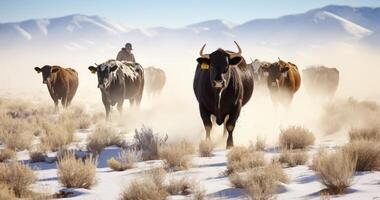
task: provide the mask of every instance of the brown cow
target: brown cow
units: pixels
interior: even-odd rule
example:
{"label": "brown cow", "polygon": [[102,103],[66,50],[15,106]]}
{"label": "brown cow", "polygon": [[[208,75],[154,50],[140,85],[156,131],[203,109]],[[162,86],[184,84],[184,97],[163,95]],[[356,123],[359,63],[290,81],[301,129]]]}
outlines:
{"label": "brown cow", "polygon": [[70,104],[75,94],[78,87],[78,73],[74,69],[70,68],[63,68],[59,66],[53,65],[55,66],[46,65],[41,68],[37,67],[34,68],[38,73],[42,72],[43,84],[47,85],[49,92],[55,104],[55,109],[58,110],[58,100],[61,100],[62,106],[65,108]]}
{"label": "brown cow", "polygon": [[276,108],[279,102],[285,105],[285,106],[289,106],[292,100],[294,95],[300,87],[301,82],[301,78],[298,69],[296,65],[290,62],[284,62],[279,57],[279,61],[262,67],[263,70],[268,77],[267,80],[267,85],[271,95],[272,101]]}
{"label": "brown cow", "polygon": [[160,94],[165,84],[166,80],[165,72],[162,69],[153,67],[146,67],[144,71],[145,75],[145,79],[146,83],[145,84],[146,88],[146,92],[153,97]]}

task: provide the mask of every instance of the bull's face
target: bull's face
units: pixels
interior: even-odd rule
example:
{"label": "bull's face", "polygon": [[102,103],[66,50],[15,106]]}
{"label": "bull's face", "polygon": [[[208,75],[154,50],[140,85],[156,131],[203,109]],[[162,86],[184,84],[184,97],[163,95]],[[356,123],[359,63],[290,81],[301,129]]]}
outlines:
{"label": "bull's face", "polygon": [[268,77],[268,82],[270,83],[270,87],[274,88],[278,88],[281,81],[283,81],[286,76],[287,76],[287,72],[289,69],[290,68],[285,65],[284,65],[279,62],[275,62],[275,63],[269,65],[265,65],[261,67],[262,71],[263,71],[263,75]]}
{"label": "bull's face", "polygon": [[103,64],[99,65],[97,67],[91,66],[88,68],[92,73],[96,73],[98,78],[98,88],[102,89],[110,87],[111,81],[112,72],[117,71],[115,70],[119,67],[116,65],[112,66],[108,66]]}
{"label": "bull's face", "polygon": [[222,50],[218,50],[210,54],[210,58],[199,58],[197,59],[198,63],[202,65],[206,64],[209,65],[210,76],[210,80],[213,88],[217,89],[218,90],[224,89],[228,84],[230,79],[231,74],[230,65],[235,65],[239,64],[242,59],[240,56],[235,57],[231,58],[229,54]]}
{"label": "bull's face", "polygon": [[47,65],[43,66],[45,67],[39,68],[41,67],[36,67],[34,68],[37,73],[41,73],[42,71],[43,84],[47,84],[49,85],[51,80],[52,74],[57,72],[58,71],[60,70],[57,68],[52,68],[51,66]]}
{"label": "bull's face", "polygon": [[241,54],[241,49],[235,41],[235,43],[240,51],[237,53],[229,52],[219,49],[210,54],[203,54],[203,50],[205,46],[205,44],[202,48],[200,52],[201,57],[197,59],[198,64],[203,68],[202,66],[206,65],[207,67],[203,69],[209,70],[211,86],[217,90],[222,90],[228,86],[231,75],[231,65],[236,65],[240,63],[242,59]]}

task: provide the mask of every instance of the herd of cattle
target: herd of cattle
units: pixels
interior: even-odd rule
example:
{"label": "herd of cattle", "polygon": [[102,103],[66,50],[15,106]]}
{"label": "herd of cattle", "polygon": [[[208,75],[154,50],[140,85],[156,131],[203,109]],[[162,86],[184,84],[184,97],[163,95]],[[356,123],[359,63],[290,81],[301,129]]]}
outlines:
{"label": "herd of cattle", "polygon": [[[233,132],[242,108],[251,98],[255,86],[261,86],[265,85],[268,89],[274,106],[281,104],[288,107],[291,103],[294,95],[299,89],[301,85],[301,76],[298,68],[294,63],[282,61],[279,57],[277,62],[272,63],[258,60],[253,60],[248,64],[242,56],[242,48],[235,42],[239,52],[224,50],[220,48],[209,54],[204,53],[205,43],[200,51],[200,57],[196,59],[198,63],[196,69],[193,84],[194,93],[199,104],[199,110],[206,132],[206,139],[210,139],[210,134],[212,127],[211,115],[215,117],[215,122],[219,125],[224,124],[223,136],[227,136],[227,148],[233,147]],[[93,73],[97,73],[98,83],[106,113],[106,117],[108,120],[111,107],[117,105],[117,109],[122,112],[124,99],[129,99],[131,106],[139,106],[144,92],[149,96],[159,95],[165,84],[166,80],[165,72],[161,69],[153,67],[144,68],[138,63],[123,61],[119,61],[111,59],[101,64],[87,68]],[[74,69],[55,66],[46,65],[42,68],[34,67],[38,73],[42,72],[43,83],[47,85],[50,95],[54,102],[56,110],[60,99],[63,107],[68,107],[75,94],[79,84],[78,74]],[[339,81],[339,71],[335,68],[329,68],[322,66],[308,67],[302,71],[302,82],[307,91],[322,98],[331,98],[337,89]]]}

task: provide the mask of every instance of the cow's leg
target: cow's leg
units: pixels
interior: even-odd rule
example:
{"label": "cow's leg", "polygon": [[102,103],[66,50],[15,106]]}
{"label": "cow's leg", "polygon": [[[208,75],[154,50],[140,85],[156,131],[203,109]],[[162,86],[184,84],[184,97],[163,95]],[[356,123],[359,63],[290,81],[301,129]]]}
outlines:
{"label": "cow's leg", "polygon": [[119,112],[121,116],[123,111],[123,106],[124,100],[122,100],[118,102],[117,107],[117,108]]}
{"label": "cow's leg", "polygon": [[67,102],[68,100],[67,95],[63,95],[62,100],[61,98],[61,103],[63,107],[63,108],[67,108]]}
{"label": "cow's leg", "polygon": [[202,119],[206,132],[206,140],[210,140],[210,133],[212,129],[211,114],[204,109],[203,106],[199,105],[200,113]]}
{"label": "cow's leg", "polygon": [[225,119],[224,123],[223,132],[223,138],[227,137],[227,122],[229,118],[229,117],[228,115]]}
{"label": "cow's leg", "polygon": [[54,99],[53,100],[55,105],[54,112],[57,113],[59,109],[58,104],[59,103],[57,98],[56,98]]}
{"label": "cow's leg", "polygon": [[227,132],[228,130],[228,135],[226,147],[228,149],[234,146],[233,137],[233,133],[235,126],[235,125],[240,114],[241,109],[242,105],[241,101],[239,101],[239,103],[236,108],[236,109],[231,112],[233,113],[230,114],[226,124]]}
{"label": "cow's leg", "polygon": [[102,92],[102,101],[104,105],[106,113],[106,120],[109,121],[109,114],[111,109],[110,104],[110,103],[107,98],[105,94],[105,93]]}

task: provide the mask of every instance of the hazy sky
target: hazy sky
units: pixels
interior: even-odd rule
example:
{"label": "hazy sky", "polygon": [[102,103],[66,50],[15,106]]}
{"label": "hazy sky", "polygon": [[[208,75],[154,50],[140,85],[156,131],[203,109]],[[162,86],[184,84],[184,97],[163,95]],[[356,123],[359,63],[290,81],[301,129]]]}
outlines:
{"label": "hazy sky", "polygon": [[311,9],[333,4],[342,5],[380,7],[380,0],[286,0],[185,0],[82,0],[0,0],[0,22],[20,21],[28,19],[57,17],[66,15],[75,14],[97,15],[108,18],[113,21],[125,23],[127,26],[136,27],[148,27],[157,26],[178,27],[205,20],[214,19],[222,19],[237,23],[242,23],[255,18],[269,18],[278,17],[287,14],[301,13]]}

